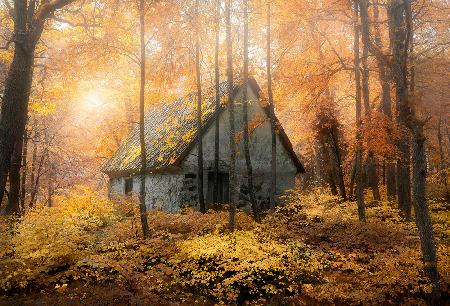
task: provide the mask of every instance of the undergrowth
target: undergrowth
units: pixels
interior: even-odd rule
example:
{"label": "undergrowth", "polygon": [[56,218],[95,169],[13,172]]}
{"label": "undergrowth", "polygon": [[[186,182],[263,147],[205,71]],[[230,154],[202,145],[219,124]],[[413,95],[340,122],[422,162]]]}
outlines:
{"label": "undergrowth", "polygon": [[[227,231],[227,213],[210,211],[206,214],[188,210],[175,214],[153,211],[148,214],[152,234],[149,239],[141,240],[138,209],[136,203],[127,200],[111,201],[87,188],[76,188],[66,195],[57,197],[55,207],[40,206],[28,212],[18,220],[1,219],[0,225],[3,237],[0,247],[0,287],[6,299],[14,299],[11,294],[29,294],[36,292],[67,294],[81,285],[88,290],[98,286],[119,288],[138,296],[159,296],[161,304],[179,303],[228,304],[249,302],[253,304],[275,303],[316,304],[421,304],[430,288],[422,269],[418,234],[413,223],[405,223],[392,203],[385,201],[368,203],[366,224],[360,224],[357,219],[355,202],[345,202],[321,189],[304,194],[294,190],[283,197],[283,205],[259,223],[252,222],[252,217],[240,211],[237,216],[238,229],[233,234]],[[448,295],[449,271],[449,234],[448,204],[438,198],[430,200],[439,258],[438,266],[441,274],[443,291]]]}

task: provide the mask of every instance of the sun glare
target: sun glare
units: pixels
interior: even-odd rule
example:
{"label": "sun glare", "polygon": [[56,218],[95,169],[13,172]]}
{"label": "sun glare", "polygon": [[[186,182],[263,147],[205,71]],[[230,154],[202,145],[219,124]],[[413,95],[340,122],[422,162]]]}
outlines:
{"label": "sun glare", "polygon": [[104,104],[104,100],[102,96],[99,92],[95,91],[92,91],[88,93],[85,98],[85,103],[87,107],[92,108],[98,108],[103,106]]}

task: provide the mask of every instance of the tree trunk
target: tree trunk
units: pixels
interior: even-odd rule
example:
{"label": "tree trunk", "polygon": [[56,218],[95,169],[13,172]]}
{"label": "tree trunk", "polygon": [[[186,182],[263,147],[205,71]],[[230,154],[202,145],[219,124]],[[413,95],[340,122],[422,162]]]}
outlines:
{"label": "tree trunk", "polygon": [[228,91],[228,98],[229,124],[230,131],[229,132],[230,157],[229,174],[230,184],[229,182],[230,194],[229,219],[229,227],[230,231],[234,231],[235,225],[236,206],[238,201],[236,168],[236,153],[235,130],[235,120],[233,94],[234,89],[233,80],[232,46],[231,19],[231,8],[232,0],[226,0],[226,9],[225,13],[226,21],[226,33],[227,55],[227,69]]}
{"label": "tree trunk", "polygon": [[357,128],[356,139],[356,172],[357,196],[358,215],[361,222],[366,222],[365,213],[364,194],[362,178],[362,153],[361,124],[361,90],[359,51],[359,44],[360,28],[358,18],[358,5],[356,1],[354,3],[353,21],[354,23],[354,68],[356,91],[356,124]]}
{"label": "tree trunk", "polygon": [[204,197],[204,190],[203,167],[203,148],[202,135],[203,137],[202,128],[202,91],[201,82],[200,59],[200,46],[199,35],[200,37],[199,28],[199,17],[198,13],[199,9],[199,0],[196,0],[195,13],[196,16],[195,25],[196,43],[195,41],[196,55],[195,59],[196,65],[196,73],[197,95],[197,136],[198,154],[197,165],[198,169],[197,176],[197,185],[199,207],[201,212],[204,213],[206,212],[206,207]]}
{"label": "tree trunk", "polygon": [[352,170],[350,183],[349,196],[351,198],[353,198],[354,194],[354,188],[356,172],[356,158],[354,162],[353,161]]}
{"label": "tree trunk", "polygon": [[397,122],[403,133],[402,137],[398,140],[398,147],[401,155],[397,162],[397,191],[399,206],[407,221],[410,221],[411,214],[410,163],[410,149],[409,140],[410,136],[406,128],[406,123],[407,119],[410,115],[410,111],[407,104],[408,93],[407,86],[407,72],[406,68],[408,44],[406,40],[407,35],[405,29],[405,23],[404,16],[406,12],[403,0],[392,0],[389,5],[388,10],[389,25],[391,46],[393,55],[391,67],[392,74],[396,90],[396,100]]}
{"label": "tree trunk", "polygon": [[9,178],[9,188],[8,201],[3,214],[19,214],[20,210],[19,202],[20,192],[20,172],[22,156],[22,152],[23,142],[21,138],[20,140],[15,143],[11,164]]}
{"label": "tree trunk", "polygon": [[413,136],[413,153],[412,157],[413,163],[413,194],[415,206],[415,218],[420,237],[424,268],[432,283],[432,305],[436,305],[440,298],[440,284],[437,266],[436,252],[436,248],[431,220],[428,206],[425,195],[426,191],[426,176],[427,170],[425,150],[425,137],[423,133],[423,124],[416,122],[410,123]]}
{"label": "tree trunk", "polygon": [[276,203],[276,195],[277,173],[276,163],[277,157],[276,137],[277,131],[275,116],[275,109],[273,97],[272,83],[271,50],[271,0],[267,0],[267,57],[266,62],[268,85],[268,100],[270,111],[271,119],[270,117],[271,129],[271,179],[270,202],[270,210],[274,211]]}
{"label": "tree trunk", "polygon": [[35,141],[33,141],[33,146],[32,159],[31,168],[30,173],[31,171],[30,178],[30,199],[29,208],[32,208],[34,204],[34,200],[36,193],[36,185],[38,184],[35,184],[36,179],[35,178],[36,174],[37,158],[37,145]]}
{"label": "tree trunk", "polygon": [[[368,49],[367,42],[369,38],[364,36],[368,34],[366,31],[362,31],[363,50],[362,51],[362,90],[366,120],[370,121],[371,110],[370,105],[369,80],[369,71],[367,62],[368,56]],[[368,153],[367,164],[367,179],[370,186],[372,190],[374,200],[381,200],[378,185],[378,180],[376,174],[375,163],[376,163],[374,154],[370,149]],[[361,19],[361,22],[368,22],[368,19]]]}
{"label": "tree trunk", "polygon": [[248,58],[248,0],[243,0],[244,12],[244,46],[243,89],[243,128],[244,152],[246,164],[247,172],[247,182],[249,194],[250,201],[255,220],[259,220],[259,211],[254,191],[253,180],[253,170],[250,152],[249,126],[248,121],[248,77],[249,79],[248,70],[249,61]]}
{"label": "tree trunk", "polygon": [[[375,44],[372,49],[376,50],[372,52],[376,59],[378,67],[378,75],[382,90],[382,108],[383,112],[388,118],[392,119],[390,84],[390,77],[387,71],[387,64],[382,51],[382,43],[379,22],[379,7],[378,0],[374,0],[373,6],[374,26],[375,32],[374,34]],[[361,20],[363,31],[363,35],[362,36],[365,48],[370,45],[370,37],[367,0],[360,0]],[[386,166],[386,175],[387,195],[391,200],[396,194],[395,166],[391,161],[387,161]]]}
{"label": "tree trunk", "polygon": [[334,167],[339,188],[341,196],[345,202],[347,200],[346,187],[345,189],[344,175],[342,165],[341,151],[339,146],[338,133],[337,128],[335,127],[331,127],[330,132],[331,148],[334,156],[333,161],[334,159]]}
{"label": "tree trunk", "polygon": [[215,126],[215,136],[214,159],[214,181],[213,204],[216,205],[217,203],[217,198],[219,191],[219,183],[218,179],[219,171],[220,145],[220,128],[219,123],[220,101],[220,82],[219,59],[219,52],[220,30],[220,20],[221,0],[217,0],[216,9],[216,26],[215,49],[215,111],[216,115]]}
{"label": "tree trunk", "polygon": [[145,68],[146,60],[145,41],[144,37],[145,31],[145,0],[140,0],[139,6],[140,28],[140,118],[139,122],[140,132],[140,154],[141,158],[140,181],[140,215],[144,238],[149,237],[150,232],[147,218],[146,195],[146,174],[147,162],[145,138]]}
{"label": "tree trunk", "polygon": [[26,188],[27,168],[27,164],[28,144],[28,134],[26,131],[24,134],[23,147],[22,168],[21,180],[20,195],[20,201],[21,211],[25,213],[25,204]]}
{"label": "tree trunk", "polygon": [[329,155],[329,150],[326,144],[326,142],[323,135],[319,137],[320,145],[322,149],[322,152],[324,169],[323,169],[326,174],[328,182],[332,195],[336,195],[338,194],[336,185],[335,180],[336,175],[335,174],[334,168],[330,160],[331,158]]}

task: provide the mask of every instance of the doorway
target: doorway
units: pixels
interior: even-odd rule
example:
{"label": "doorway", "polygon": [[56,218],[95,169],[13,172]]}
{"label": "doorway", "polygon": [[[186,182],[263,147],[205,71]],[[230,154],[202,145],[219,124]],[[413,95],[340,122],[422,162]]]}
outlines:
{"label": "doorway", "polygon": [[[230,198],[229,195],[229,173],[223,172],[219,172],[218,175],[218,185],[217,204],[222,204],[229,203]],[[208,179],[207,200],[207,204],[210,205],[215,204],[213,203],[214,183],[214,172],[208,172]]]}

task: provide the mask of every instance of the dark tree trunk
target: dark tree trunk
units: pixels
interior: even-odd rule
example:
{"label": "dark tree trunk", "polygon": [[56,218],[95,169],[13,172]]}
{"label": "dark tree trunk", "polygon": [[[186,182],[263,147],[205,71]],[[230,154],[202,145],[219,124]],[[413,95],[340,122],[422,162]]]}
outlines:
{"label": "dark tree trunk", "polygon": [[356,172],[357,194],[357,198],[358,214],[360,222],[366,222],[365,213],[364,194],[362,176],[362,153],[361,124],[361,82],[360,77],[359,44],[360,28],[359,24],[358,15],[358,4],[355,0],[354,5],[353,19],[354,25],[354,68],[356,91],[356,124],[357,128],[356,143]]}
{"label": "dark tree trunk", "polygon": [[323,167],[324,172],[326,172],[326,178],[328,182],[331,192],[333,195],[337,195],[338,193],[335,180],[336,175],[334,170],[335,168],[332,163],[331,160],[330,153],[329,155],[329,150],[323,135],[319,137],[320,145],[322,149]]}
{"label": "dark tree trunk", "polygon": [[[376,58],[378,66],[378,75],[382,90],[382,108],[383,112],[388,118],[392,119],[390,84],[390,77],[387,71],[387,61],[385,56],[382,51],[382,43],[379,22],[379,15],[378,0],[374,0],[373,6],[374,26],[375,32],[374,34],[375,44],[372,44],[370,40],[370,27],[368,13],[368,7],[367,0],[360,0],[360,1],[362,32],[362,38],[365,46]],[[386,168],[386,175],[387,195],[391,200],[396,194],[395,166],[391,161],[387,161]]]}
{"label": "dark tree trunk", "polygon": [[271,119],[270,117],[271,129],[271,179],[270,202],[270,210],[274,211],[276,203],[276,195],[277,173],[276,163],[277,159],[276,135],[277,135],[276,129],[275,110],[274,102],[273,98],[272,81],[271,53],[271,1],[269,0],[267,2],[267,51],[267,57],[266,61],[268,88],[268,100],[270,111]]}
{"label": "dark tree trunk", "polygon": [[231,8],[232,0],[226,0],[226,9],[225,13],[226,21],[226,33],[227,55],[227,69],[228,91],[228,98],[229,124],[230,131],[229,132],[230,157],[229,172],[230,184],[229,182],[230,194],[229,219],[229,227],[230,231],[234,231],[235,227],[236,206],[238,201],[236,167],[236,153],[235,130],[235,120],[233,94],[234,89],[233,80],[233,73],[232,50],[231,15]]}
{"label": "dark tree trunk", "polygon": [[[18,26],[22,21],[16,21],[15,30],[17,43],[15,48],[13,60],[9,69],[6,81],[1,111],[0,128],[0,203],[2,201],[6,185],[7,178],[10,168],[15,144],[24,134],[26,119],[28,111],[28,104],[32,80],[34,57],[34,51],[35,45],[29,46],[28,42],[29,38],[24,34],[20,34],[23,26]],[[15,6],[19,6],[22,1],[17,1]],[[20,15],[18,12],[16,20],[20,20]],[[23,8],[19,7],[15,10],[19,11]]]}
{"label": "dark tree trunk", "polygon": [[32,160],[30,172],[30,199],[29,208],[32,208],[34,204],[34,201],[36,193],[36,187],[34,187],[38,184],[35,184],[36,178],[35,180],[37,165],[37,145],[35,141],[33,141],[33,145]]}
{"label": "dark tree trunk", "polygon": [[216,205],[217,203],[217,196],[219,192],[219,183],[218,179],[219,171],[220,145],[220,134],[219,117],[218,117],[220,110],[220,85],[219,56],[219,50],[220,28],[220,20],[221,0],[217,0],[216,9],[216,26],[215,49],[215,111],[216,115],[215,126],[215,140],[214,163],[214,181],[213,204]]}
{"label": "dark tree trunk", "polygon": [[20,140],[16,142],[12,158],[11,163],[9,178],[9,189],[8,200],[6,208],[3,214],[19,214],[20,210],[19,202],[20,192],[20,172],[22,156],[22,152],[23,142],[21,138]]}
{"label": "dark tree trunk", "polygon": [[354,194],[354,188],[356,172],[356,158],[354,162],[353,161],[351,176],[350,184],[349,195],[350,198],[353,198]]}
{"label": "dark tree trunk", "polygon": [[13,59],[9,69],[5,83],[5,87],[1,111],[0,126],[0,203],[2,202],[7,178],[11,164],[11,160],[15,143],[23,138],[28,111],[28,105],[32,82],[35,50],[42,33],[46,19],[50,16],[57,10],[71,3],[76,0],[65,0],[43,1],[36,9],[36,1],[30,2],[28,6],[27,1],[21,0],[16,0],[14,4],[13,14],[14,28],[13,34],[15,46]]}
{"label": "dark tree trunk", "polygon": [[436,248],[428,205],[426,199],[426,175],[427,171],[425,147],[425,137],[423,131],[423,124],[419,122],[410,122],[410,127],[412,131],[413,139],[413,148],[412,152],[413,168],[413,194],[415,206],[415,218],[420,237],[424,268],[432,283],[432,305],[436,305],[440,298],[440,281],[437,267]]}
{"label": "dark tree trunk", "polygon": [[248,66],[249,62],[248,57],[248,0],[243,0],[244,12],[244,61],[243,74],[244,78],[243,83],[243,124],[244,152],[246,164],[247,172],[247,179],[250,201],[255,220],[259,220],[259,210],[254,191],[253,180],[253,170],[250,152],[250,143],[248,115],[248,77],[249,79],[248,70]]}
{"label": "dark tree trunk", "polygon": [[[369,71],[367,62],[368,56],[368,49],[367,42],[369,38],[364,36],[368,34],[366,31],[362,31],[362,41],[364,42],[363,46],[362,55],[362,90],[366,120],[370,120],[370,116],[371,110],[370,105],[369,82]],[[376,163],[374,154],[370,149],[368,153],[366,172],[368,182],[372,190],[374,200],[378,201],[381,199],[378,186],[378,180],[376,174],[375,163]],[[360,21],[368,21],[363,19]]]}
{"label": "dark tree trunk", "polygon": [[[436,305],[440,304],[441,293],[440,290],[440,279],[437,266],[436,246],[433,234],[432,223],[426,197],[426,181],[427,169],[425,143],[424,126],[425,122],[421,122],[410,105],[410,101],[406,98],[404,107],[407,109],[408,117],[406,117],[406,123],[412,134],[412,156],[413,178],[413,198],[415,205],[415,220],[419,233],[425,272],[426,272],[432,284],[431,305]],[[411,0],[402,0],[405,7],[405,27],[406,31],[404,40],[405,42],[403,73],[405,77],[405,87],[407,82],[406,76],[407,72],[408,48],[410,46],[410,53],[409,57],[411,64],[410,89],[411,95],[414,95],[415,84],[414,78],[413,37],[413,30]]]}
{"label": "dark tree trunk", "polygon": [[21,211],[24,212],[25,210],[25,204],[26,188],[27,168],[27,164],[28,144],[28,135],[26,131],[24,135],[23,146],[22,167],[21,181],[20,194],[20,201]]}
{"label": "dark tree trunk", "polygon": [[140,155],[141,159],[140,180],[140,215],[144,238],[149,237],[150,233],[147,217],[146,196],[146,176],[147,160],[145,138],[145,67],[146,63],[145,38],[144,39],[145,31],[145,0],[140,0],[139,6],[140,28],[140,105],[140,118],[139,122],[140,132]]}
{"label": "dark tree trunk", "polygon": [[195,58],[196,66],[196,73],[197,95],[197,134],[198,156],[197,165],[198,169],[197,176],[197,185],[199,207],[201,212],[204,213],[206,212],[206,207],[204,197],[204,190],[203,167],[203,144],[202,139],[203,135],[202,130],[202,91],[201,82],[200,59],[200,46],[199,35],[200,37],[199,28],[199,17],[198,13],[199,9],[199,0],[196,0],[195,12],[196,18],[195,22],[196,42],[195,41],[196,54]]}
{"label": "dark tree trunk", "polygon": [[406,68],[408,43],[406,38],[405,23],[404,17],[406,13],[405,6],[402,0],[394,0],[389,3],[388,12],[391,45],[393,58],[392,59],[391,70],[396,90],[396,100],[397,122],[402,130],[403,134],[398,143],[398,147],[401,155],[397,162],[397,191],[399,207],[408,222],[411,217],[410,160],[410,149],[409,140],[410,136],[406,128],[407,119],[410,115],[410,111],[407,104],[408,93],[407,86],[407,72]]}
{"label": "dark tree trunk", "polygon": [[335,171],[338,184],[341,195],[345,202],[347,199],[347,197],[344,179],[344,174],[342,164],[341,152],[339,144],[338,133],[337,128],[335,127],[331,127],[330,132],[330,136],[331,148],[333,155],[334,164],[333,166],[336,171]]}

